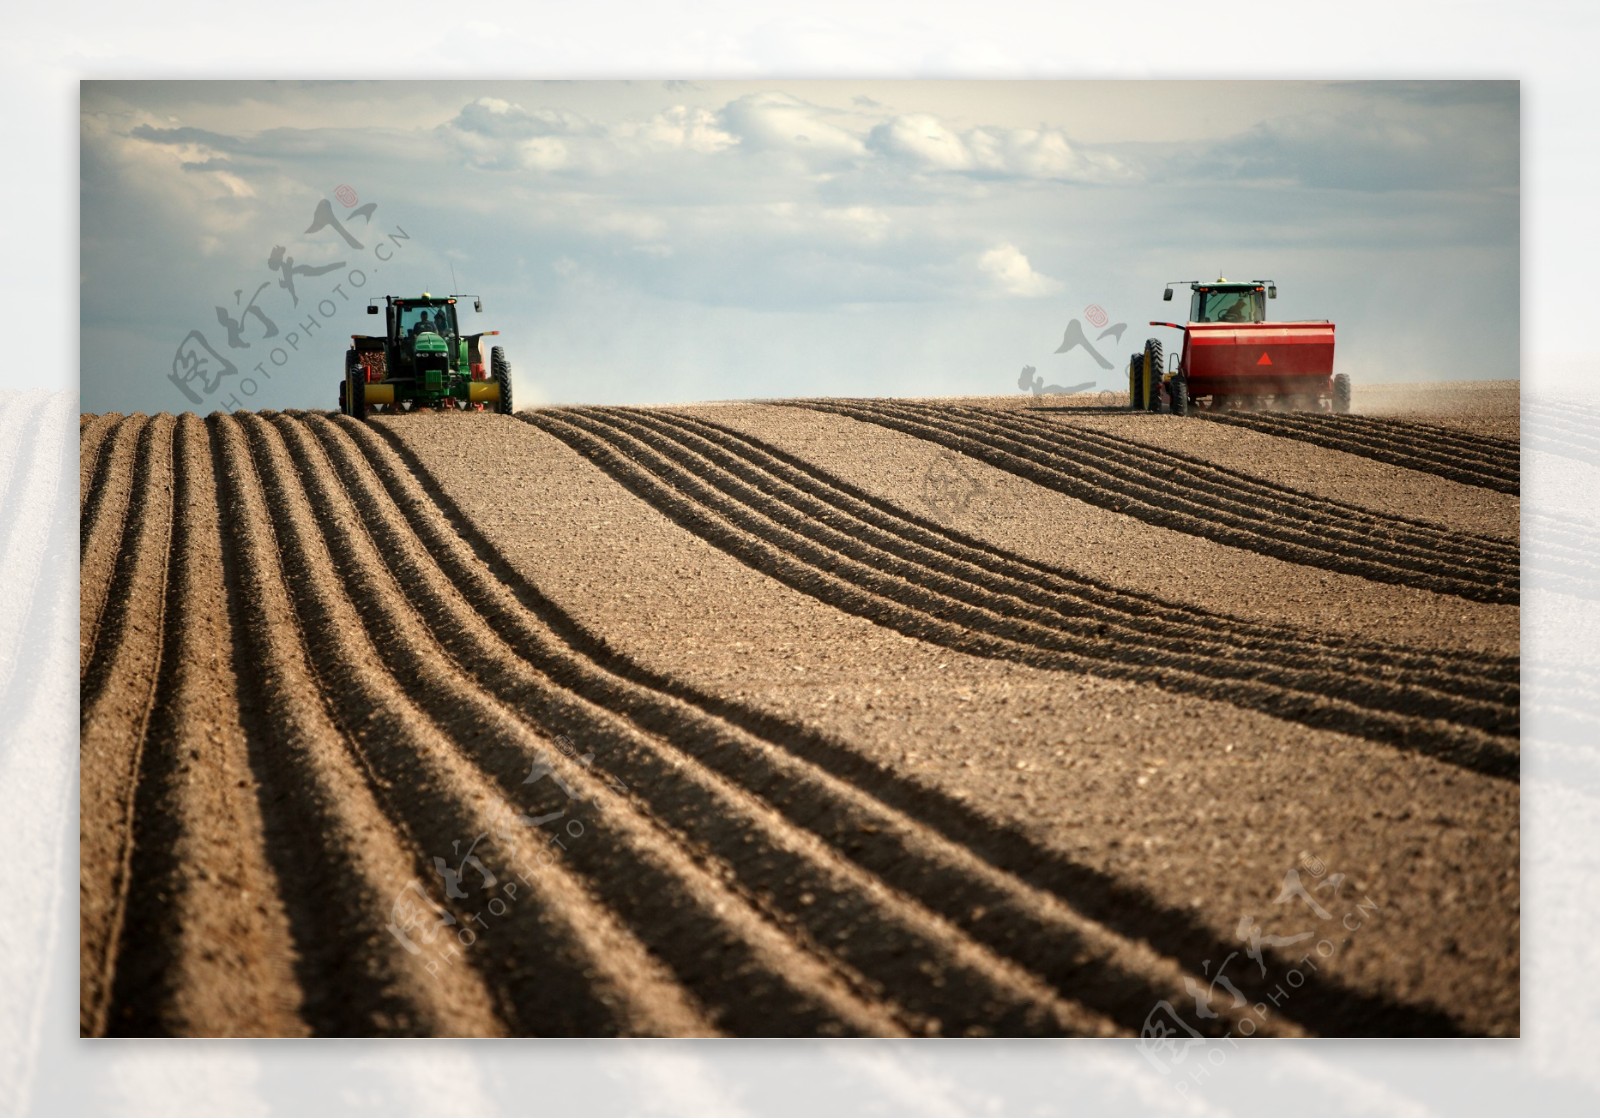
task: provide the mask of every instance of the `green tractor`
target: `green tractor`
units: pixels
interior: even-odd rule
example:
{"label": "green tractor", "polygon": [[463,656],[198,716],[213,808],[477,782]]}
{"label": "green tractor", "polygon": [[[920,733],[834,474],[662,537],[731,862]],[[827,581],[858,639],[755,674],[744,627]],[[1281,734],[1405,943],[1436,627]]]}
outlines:
{"label": "green tractor", "polygon": [[[353,335],[339,391],[340,412],[362,420],[370,413],[399,413],[425,409],[512,412],[511,369],[500,346],[493,346],[486,364],[481,341],[499,331],[461,335],[457,318],[457,296],[435,297],[425,292],[420,297],[384,296],[387,332],[381,336]],[[367,307],[368,314],[379,313],[376,296]],[[475,311],[482,312],[481,298],[473,297]]]}

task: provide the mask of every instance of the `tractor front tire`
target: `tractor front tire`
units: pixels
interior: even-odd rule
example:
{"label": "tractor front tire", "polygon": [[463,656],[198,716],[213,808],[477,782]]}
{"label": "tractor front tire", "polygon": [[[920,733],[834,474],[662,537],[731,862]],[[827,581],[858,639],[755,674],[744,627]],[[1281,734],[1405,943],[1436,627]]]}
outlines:
{"label": "tractor front tire", "polygon": [[1332,400],[1332,412],[1338,414],[1345,414],[1350,411],[1351,397],[1351,383],[1347,374],[1336,374],[1333,379]]}
{"label": "tractor front tire", "polygon": [[1160,390],[1161,380],[1165,367],[1162,343],[1156,339],[1149,339],[1146,343],[1143,357],[1145,393],[1144,402],[1145,408],[1150,412],[1159,412],[1161,396]]}
{"label": "tractor front tire", "polygon": [[1189,414],[1190,406],[1186,378],[1181,375],[1175,375],[1168,383],[1168,390],[1171,414],[1175,416],[1185,416]]}
{"label": "tractor front tire", "polygon": [[491,367],[493,378],[497,383],[499,391],[496,412],[505,415],[511,415],[513,411],[511,369],[502,347],[495,346],[491,350]]}
{"label": "tractor front tire", "polygon": [[365,420],[367,416],[365,367],[353,352],[347,359],[347,363],[344,397],[345,397],[345,414],[359,420]]}
{"label": "tractor front tire", "polygon": [[338,410],[340,414],[347,414],[347,384],[348,378],[340,381],[338,387]]}
{"label": "tractor front tire", "polygon": [[1143,409],[1143,354],[1134,354],[1130,357],[1129,372],[1129,406],[1131,410],[1138,411]]}

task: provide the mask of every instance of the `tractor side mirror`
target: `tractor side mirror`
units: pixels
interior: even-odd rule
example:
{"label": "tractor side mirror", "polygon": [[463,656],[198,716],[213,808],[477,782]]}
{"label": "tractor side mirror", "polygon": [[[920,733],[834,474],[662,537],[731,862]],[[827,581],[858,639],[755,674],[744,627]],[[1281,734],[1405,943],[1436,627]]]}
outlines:
{"label": "tractor side mirror", "polygon": [[376,315],[379,309],[374,305],[369,304],[366,310],[368,314]]}
{"label": "tractor side mirror", "polygon": [[1275,285],[1268,285],[1268,299],[1277,299],[1277,290]]}
{"label": "tractor side mirror", "polygon": [[1170,286],[1164,289],[1163,301],[1171,301],[1173,297],[1173,292]]}
{"label": "tractor side mirror", "polygon": [[483,308],[481,299],[476,299],[475,297],[474,306],[475,312],[482,313]]}

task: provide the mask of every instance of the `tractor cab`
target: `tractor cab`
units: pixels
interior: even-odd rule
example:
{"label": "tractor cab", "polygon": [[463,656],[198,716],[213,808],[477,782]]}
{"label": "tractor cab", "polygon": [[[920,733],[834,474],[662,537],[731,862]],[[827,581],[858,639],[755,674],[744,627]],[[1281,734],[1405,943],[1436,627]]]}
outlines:
{"label": "tractor cab", "polygon": [[419,298],[391,298],[387,313],[391,353],[396,356],[390,376],[420,378],[431,388],[441,384],[453,365],[451,353],[458,336],[454,298],[433,298],[425,294]]}
{"label": "tractor cab", "polygon": [[[1266,321],[1265,299],[1276,298],[1276,285],[1269,281],[1231,282],[1221,278],[1213,282],[1191,281],[1191,303],[1188,321],[1192,323],[1260,323]],[[1169,284],[1164,293],[1163,300],[1170,301],[1174,295]]]}
{"label": "tractor cab", "polygon": [[411,348],[419,336],[426,333],[436,334],[443,342],[458,336],[454,298],[433,298],[425,296],[417,299],[395,299],[389,309],[388,319],[391,343]]}

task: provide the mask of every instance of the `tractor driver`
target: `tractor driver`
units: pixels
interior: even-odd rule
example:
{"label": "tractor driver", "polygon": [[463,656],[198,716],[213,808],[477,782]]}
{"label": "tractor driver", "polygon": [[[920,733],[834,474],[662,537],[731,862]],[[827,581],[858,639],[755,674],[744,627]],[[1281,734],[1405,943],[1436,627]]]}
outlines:
{"label": "tractor driver", "polygon": [[1235,295],[1233,303],[1219,315],[1219,321],[1228,322],[1250,322],[1254,320],[1252,293],[1242,292]]}
{"label": "tractor driver", "polygon": [[437,332],[430,315],[427,311],[424,311],[413,328],[413,336],[426,332]]}

